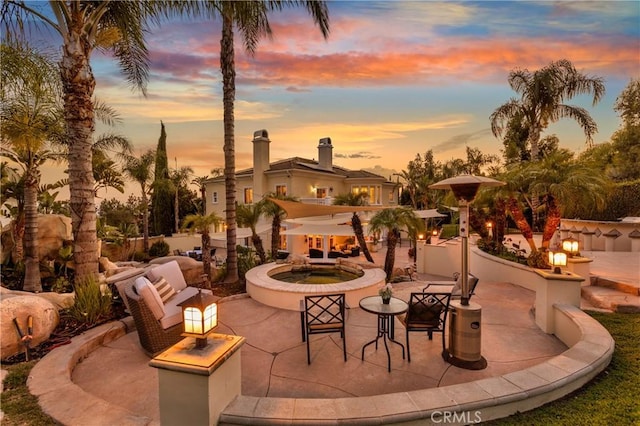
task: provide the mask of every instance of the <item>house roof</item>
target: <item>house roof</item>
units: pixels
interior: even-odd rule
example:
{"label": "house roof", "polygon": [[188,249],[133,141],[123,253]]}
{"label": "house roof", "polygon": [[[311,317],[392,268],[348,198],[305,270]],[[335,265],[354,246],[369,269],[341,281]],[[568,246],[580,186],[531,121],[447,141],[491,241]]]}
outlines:
{"label": "house roof", "polygon": [[[305,170],[328,174],[343,177],[347,179],[356,179],[371,178],[388,180],[382,176],[363,170],[351,170],[339,166],[333,165],[331,170],[321,168],[316,160],[308,159],[300,157],[292,157],[271,163],[267,173],[272,172],[292,170]],[[253,168],[236,171],[236,176],[249,176],[253,174]],[[225,179],[221,176],[216,178],[210,179],[212,181]]]}

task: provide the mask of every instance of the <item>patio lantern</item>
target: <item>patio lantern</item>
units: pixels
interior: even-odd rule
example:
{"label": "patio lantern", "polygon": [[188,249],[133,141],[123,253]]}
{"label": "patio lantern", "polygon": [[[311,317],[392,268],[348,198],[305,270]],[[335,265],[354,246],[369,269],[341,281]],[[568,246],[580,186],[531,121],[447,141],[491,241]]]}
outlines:
{"label": "patio lantern", "polygon": [[562,249],[572,257],[576,256],[579,252],[579,241],[571,237],[569,237],[562,240]]}
{"label": "patio lantern", "polygon": [[550,265],[554,267],[553,273],[557,274],[561,274],[561,266],[567,266],[567,254],[563,252],[559,251],[551,251],[551,249],[548,253],[549,258],[548,259]]}
{"label": "patio lantern", "polygon": [[203,349],[207,344],[207,337],[217,326],[217,306],[214,296],[208,293],[203,293],[200,288],[198,293],[178,305],[182,307],[183,327],[183,331],[182,336],[189,337],[194,337],[196,340],[196,349]]}

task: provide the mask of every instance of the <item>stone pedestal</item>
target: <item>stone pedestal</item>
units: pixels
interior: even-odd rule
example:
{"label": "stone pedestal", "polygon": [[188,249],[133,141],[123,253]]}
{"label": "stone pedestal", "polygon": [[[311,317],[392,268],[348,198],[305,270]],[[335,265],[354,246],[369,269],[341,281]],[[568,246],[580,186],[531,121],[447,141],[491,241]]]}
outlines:
{"label": "stone pedestal", "polygon": [[176,425],[217,425],[221,411],[241,392],[240,348],[245,342],[244,337],[219,334],[210,334],[206,348],[195,349],[195,338],[185,338],[150,361],[149,365],[158,369],[159,387],[160,421],[163,426]]}
{"label": "stone pedestal", "polygon": [[567,259],[567,269],[568,271],[585,279],[587,285],[590,284],[590,265],[593,261],[593,259],[584,257],[571,257]]}
{"label": "stone pedestal", "polygon": [[535,269],[536,273],[544,278],[543,282],[538,284],[536,289],[535,318],[536,323],[545,333],[552,334],[555,332],[554,310],[554,304],[569,304],[580,308],[581,294],[581,284],[584,278],[570,272],[565,272],[556,274],[548,270],[543,270]]}

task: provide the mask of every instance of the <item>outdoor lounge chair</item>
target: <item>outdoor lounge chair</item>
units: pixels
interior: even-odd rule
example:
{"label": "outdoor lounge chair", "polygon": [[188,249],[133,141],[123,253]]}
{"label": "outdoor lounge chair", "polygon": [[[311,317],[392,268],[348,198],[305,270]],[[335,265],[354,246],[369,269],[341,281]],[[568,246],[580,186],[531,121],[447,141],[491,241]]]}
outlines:
{"label": "outdoor lounge chair", "polygon": [[307,360],[309,365],[311,363],[310,352],[310,340],[309,336],[312,334],[331,333],[340,333],[343,341],[343,347],[344,361],[347,362],[345,327],[345,293],[333,294],[313,296],[305,296],[304,300],[303,333],[303,340],[306,341],[307,349]]}
{"label": "outdoor lounge chair", "polygon": [[177,261],[171,261],[147,270],[144,276],[137,277],[134,281],[126,284],[124,289],[129,309],[134,321],[142,349],[150,357],[154,357],[182,339],[182,309],[179,304],[197,293],[199,288],[187,286]]}
{"label": "outdoor lounge chair", "polygon": [[341,258],[345,258],[350,256],[340,251],[335,250],[328,252],[328,258],[332,259]]}
{"label": "outdoor lounge chair", "polygon": [[433,333],[442,333],[442,348],[444,353],[445,347],[445,337],[446,323],[451,295],[450,293],[426,293],[411,293],[408,310],[406,314],[399,317],[400,322],[405,326],[406,332],[407,360],[411,363],[410,346],[410,341],[409,336],[410,332],[427,332],[430,341],[433,337]]}
{"label": "outdoor lounge chair", "polygon": [[312,248],[310,248],[309,251],[309,257],[312,258],[323,258],[323,251],[318,249]]}

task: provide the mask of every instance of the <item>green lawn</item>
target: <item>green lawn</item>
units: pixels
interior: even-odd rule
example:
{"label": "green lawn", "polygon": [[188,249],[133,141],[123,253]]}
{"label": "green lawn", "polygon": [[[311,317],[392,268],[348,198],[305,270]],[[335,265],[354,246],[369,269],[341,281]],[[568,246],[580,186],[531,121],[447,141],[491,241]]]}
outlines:
{"label": "green lawn", "polygon": [[[616,349],[611,363],[606,370],[585,387],[562,399],[548,404],[535,410],[487,423],[493,425],[613,425],[620,426],[640,424],[640,314],[627,314],[588,312],[606,327],[616,341]],[[40,410],[35,397],[29,394],[26,384],[27,377],[35,362],[2,366],[10,372],[4,381],[4,391],[1,396],[1,406],[5,414],[2,425],[7,426],[22,425],[33,426],[56,425],[54,421]]]}
{"label": "green lawn", "polygon": [[606,327],[616,342],[614,355],[609,366],[588,385],[564,398],[550,403],[532,411],[518,414],[505,419],[487,422],[492,425],[611,425],[621,426],[626,425],[640,425],[640,314],[628,314],[587,312]]}

